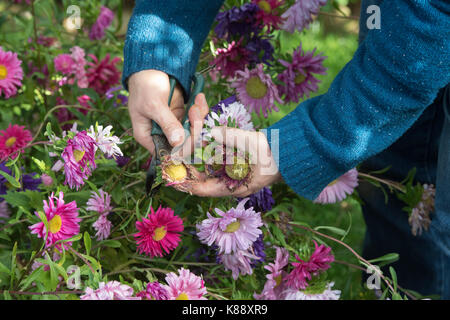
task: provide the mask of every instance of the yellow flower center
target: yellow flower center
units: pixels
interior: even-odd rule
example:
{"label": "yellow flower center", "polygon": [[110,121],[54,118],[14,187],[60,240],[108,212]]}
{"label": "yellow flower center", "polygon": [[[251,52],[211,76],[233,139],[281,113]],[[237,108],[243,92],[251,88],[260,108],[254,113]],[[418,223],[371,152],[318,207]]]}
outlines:
{"label": "yellow flower center", "polygon": [[17,137],[11,137],[7,139],[5,143],[6,147],[10,147],[14,145],[17,139],[15,138]]}
{"label": "yellow flower center", "polygon": [[334,180],[327,185],[328,187],[332,186],[338,182],[337,178],[336,180]]}
{"label": "yellow flower center", "polygon": [[260,99],[266,96],[267,92],[267,87],[258,76],[254,76],[249,79],[246,84],[246,90],[249,96],[254,99]]}
{"label": "yellow flower center", "polygon": [[0,64],[0,80],[2,80],[6,78],[8,74],[8,71],[6,67],[5,66]]}
{"label": "yellow flower center", "polygon": [[165,170],[166,174],[173,180],[175,181],[179,181],[183,179],[187,176],[187,170],[184,164],[180,163],[180,164],[171,163]]}
{"label": "yellow flower center", "polygon": [[152,237],[154,241],[159,241],[163,239],[167,233],[167,232],[164,226],[163,226],[155,229]]}
{"label": "yellow flower center", "polygon": [[77,162],[81,161],[84,156],[85,152],[84,150],[82,151],[76,149],[76,150],[73,151],[73,154],[76,161]]}
{"label": "yellow flower center", "polygon": [[301,73],[297,73],[296,77],[294,78],[294,82],[295,84],[299,84],[305,81],[306,77],[306,76]]}
{"label": "yellow flower center", "polygon": [[272,8],[271,7],[270,3],[267,3],[269,2],[263,0],[258,3],[259,8],[262,10],[267,13],[270,13]]}
{"label": "yellow flower center", "polygon": [[117,98],[116,102],[117,104],[121,104],[122,102],[120,98]]}
{"label": "yellow flower center", "polygon": [[182,292],[175,300],[189,300],[188,295],[186,293]]}
{"label": "yellow flower center", "polygon": [[240,228],[240,223],[238,220],[233,222],[229,224],[228,224],[226,229],[225,232],[230,233],[232,233],[236,231]]}
{"label": "yellow flower center", "polygon": [[276,277],[274,279],[276,283],[276,286],[280,285],[282,280],[282,276],[281,274]]}
{"label": "yellow flower center", "polygon": [[55,215],[49,222],[49,231],[52,233],[56,233],[60,231],[62,224],[62,220],[60,216],[61,215]]}

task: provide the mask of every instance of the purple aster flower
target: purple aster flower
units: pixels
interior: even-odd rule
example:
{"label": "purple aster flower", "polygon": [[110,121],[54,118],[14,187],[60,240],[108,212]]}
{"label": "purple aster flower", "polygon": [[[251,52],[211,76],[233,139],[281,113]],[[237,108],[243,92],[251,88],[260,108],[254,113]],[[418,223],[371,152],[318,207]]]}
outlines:
{"label": "purple aster flower", "polygon": [[115,160],[118,166],[120,167],[124,167],[130,160],[130,158],[129,157],[121,156],[116,156]]}
{"label": "purple aster flower", "polygon": [[114,102],[113,106],[116,107],[122,105],[126,105],[128,102],[128,97],[125,95],[118,93],[116,97],[115,92],[122,90],[124,88],[121,86],[117,86],[109,89],[105,94],[106,98],[110,100],[114,98]]}
{"label": "purple aster flower", "polygon": [[90,31],[89,36],[90,40],[101,40],[105,35],[105,29],[110,26],[114,18],[114,13],[109,8],[102,6],[100,10],[100,13],[96,21],[93,25]]}
{"label": "purple aster flower", "polygon": [[[30,173],[32,174],[26,174],[22,175],[22,182],[21,180],[22,187],[16,191],[35,190],[39,190],[38,186],[42,183],[42,182],[41,178],[33,178],[38,174],[34,173]],[[6,194],[10,186],[7,180],[1,174],[0,176],[0,195]],[[1,163],[0,166],[0,170],[8,174],[9,175],[13,176],[13,175],[10,169],[3,163]],[[1,202],[4,199],[0,199]]]}
{"label": "purple aster flower", "polygon": [[108,212],[100,215],[98,219],[94,222],[92,226],[96,231],[96,236],[98,241],[100,241],[104,240],[108,238],[111,232],[112,223],[107,219]]}
{"label": "purple aster flower", "polygon": [[238,279],[239,275],[251,275],[253,272],[252,265],[254,262],[254,260],[258,260],[261,258],[249,252],[251,250],[236,250],[238,251],[228,254],[219,254],[217,258],[218,262],[222,263],[226,270],[231,270],[233,279],[236,280]]}
{"label": "purple aster flower", "polygon": [[251,33],[257,33],[260,31],[261,27],[256,18],[256,14],[259,9],[257,5],[252,3],[247,3],[238,8],[235,6],[229,10],[222,12],[218,13],[216,20],[218,23],[214,30],[219,38],[226,38],[230,40],[232,35],[236,35],[241,36],[247,35]]}
{"label": "purple aster flower", "polygon": [[327,0],[296,0],[296,2],[281,16],[284,21],[284,23],[281,28],[291,33],[292,33],[296,30],[301,31],[305,28],[309,26],[313,19],[312,15],[316,15],[319,13],[320,7],[326,4]]}
{"label": "purple aster flower", "polygon": [[259,37],[254,35],[248,42],[245,48],[251,53],[250,58],[250,63],[257,64],[262,62],[263,63],[270,66],[271,65],[269,61],[273,61],[274,60],[273,56],[274,48],[268,38]]}
{"label": "purple aster flower", "polygon": [[285,96],[284,99],[287,102],[297,102],[305,96],[309,97],[310,93],[318,90],[318,84],[320,81],[312,74],[318,74],[325,75],[327,69],[323,65],[323,61],[327,58],[319,54],[314,56],[316,49],[310,52],[305,53],[302,49],[301,43],[300,45],[294,52],[292,56],[292,62],[288,62],[280,59],[279,62],[286,68],[282,73],[278,75],[278,79],[285,84],[278,86],[279,94]]}
{"label": "purple aster flower", "polygon": [[161,286],[160,282],[155,281],[154,282],[150,282],[148,283],[145,291],[143,291],[139,292],[136,296],[142,298],[142,300],[168,300],[168,294],[165,288]]}
{"label": "purple aster flower", "polygon": [[237,101],[236,96],[234,95],[231,96],[221,101],[216,105],[210,108],[210,112],[221,113],[225,110],[225,108]]}
{"label": "purple aster flower", "polygon": [[259,228],[262,224],[260,214],[251,209],[245,209],[244,206],[248,199],[245,199],[238,204],[236,208],[232,208],[225,212],[217,208],[215,210],[220,218],[213,217],[209,212],[207,213],[208,219],[203,220],[197,227],[197,234],[201,242],[210,246],[215,243],[219,248],[219,253],[229,254],[241,250],[246,250],[250,248],[262,232]]}
{"label": "purple aster flower", "polygon": [[[249,196],[249,200],[246,204],[245,206],[246,208],[253,207],[255,211],[262,212],[267,212],[271,210],[273,205],[275,204],[275,200],[273,199],[271,190],[267,187],[263,188],[257,192]],[[238,198],[238,202],[242,200],[242,198]]]}
{"label": "purple aster flower", "polygon": [[252,262],[251,265],[253,268],[257,266],[259,264],[265,261],[266,255],[265,251],[265,247],[263,239],[263,234],[260,234],[260,235],[256,241],[253,244],[252,248],[255,256],[259,257],[259,259],[255,261]]}

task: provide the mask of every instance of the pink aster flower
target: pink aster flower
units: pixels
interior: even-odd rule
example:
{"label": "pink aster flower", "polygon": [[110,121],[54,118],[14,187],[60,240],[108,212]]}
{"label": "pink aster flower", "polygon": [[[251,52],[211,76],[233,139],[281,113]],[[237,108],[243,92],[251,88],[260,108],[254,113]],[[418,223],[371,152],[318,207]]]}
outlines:
{"label": "pink aster flower", "polygon": [[148,217],[136,222],[136,227],[139,232],[134,235],[137,245],[139,253],[144,253],[152,257],[158,256],[163,257],[164,253],[168,253],[177,247],[180,240],[180,234],[184,229],[182,219],[174,214],[174,211],[170,208],[162,208],[161,205],[155,213],[152,207],[151,212]]}
{"label": "pink aster flower", "polygon": [[73,138],[68,140],[67,145],[61,155],[64,162],[65,182],[72,190],[74,187],[78,190],[80,186],[84,184],[84,180],[88,178],[92,174],[92,170],[96,168],[95,157],[95,141],[85,133],[87,131],[80,131]]}
{"label": "pink aster flower", "polygon": [[111,232],[112,223],[107,219],[108,212],[100,215],[98,219],[94,222],[92,226],[96,231],[96,236],[98,241],[100,241],[104,240],[108,238]]}
{"label": "pink aster flower", "polygon": [[207,216],[209,217],[197,225],[197,234],[201,242],[210,246],[214,244],[219,247],[219,253],[229,254],[241,250],[246,250],[250,248],[262,232],[259,228],[262,224],[260,213],[255,212],[252,207],[245,209],[245,204],[250,198],[246,198],[238,203],[237,208],[232,208],[225,213],[216,207],[215,211],[221,218],[213,217],[208,211]]}
{"label": "pink aster flower", "polygon": [[287,272],[283,270],[288,264],[289,258],[289,252],[285,249],[280,247],[276,247],[276,257],[274,263],[267,264],[264,268],[271,272],[266,275],[267,280],[264,287],[263,291],[259,294],[254,293],[254,298],[257,300],[281,300],[283,296],[283,292],[287,289],[284,279],[287,275]]}
{"label": "pink aster flower", "polygon": [[[82,220],[78,216],[78,209],[75,201],[65,204],[63,191],[59,193],[59,198],[55,197],[53,193],[50,195],[48,203],[44,200],[43,210],[48,222],[48,236],[46,240],[45,246],[48,247],[60,240],[68,239],[74,236],[80,232],[79,222]],[[36,234],[38,238],[44,239],[46,235],[46,230],[44,222],[39,222],[29,227],[31,234]],[[56,244],[56,248],[61,249],[62,244],[66,248],[72,244],[70,242]],[[39,216],[38,212],[35,212],[36,216]]]}
{"label": "pink aster flower", "polygon": [[284,300],[339,300],[341,292],[340,290],[332,290],[333,285],[334,287],[334,282],[329,282],[326,286],[323,292],[319,293],[309,293],[306,289],[306,291],[291,289],[287,289],[284,293]]}
{"label": "pink aster flower", "polygon": [[166,290],[159,282],[155,281],[153,282],[149,282],[146,287],[146,290],[144,291],[139,292],[136,296],[141,297],[143,301],[144,300],[168,300],[168,294]]}
{"label": "pink aster flower", "polygon": [[358,171],[355,169],[351,169],[346,173],[326,186],[319,195],[314,201],[316,203],[328,204],[329,203],[335,203],[344,199],[349,195],[353,193],[354,189],[358,186]]}
{"label": "pink aster flower", "polygon": [[109,213],[112,209],[111,204],[110,206],[111,196],[106,191],[105,193],[102,189],[98,189],[99,193],[98,194],[94,191],[91,192],[91,196],[87,203],[87,210],[89,211],[93,211],[97,212],[101,214],[105,213]]}
{"label": "pink aster flower", "polygon": [[320,7],[326,4],[327,0],[296,0],[296,2],[281,16],[284,22],[281,28],[291,33],[292,33],[296,30],[301,31],[305,28],[309,26],[313,19],[313,15],[317,15],[319,13]]}
{"label": "pink aster flower", "polygon": [[102,95],[106,93],[110,88],[119,83],[120,79],[120,72],[115,65],[122,60],[118,57],[111,59],[108,53],[103,60],[99,61],[98,58],[91,54],[87,55],[94,61],[92,62],[88,62],[89,68],[87,71],[87,76],[89,84],[89,87],[93,88],[96,92]]}
{"label": "pink aster flower", "polygon": [[178,270],[178,276],[175,272],[168,273],[165,279],[168,285],[163,285],[167,292],[168,296],[168,300],[208,300],[203,296],[208,292],[201,277],[197,276],[186,269],[182,268]]}
{"label": "pink aster flower", "polygon": [[71,50],[71,56],[74,62],[73,71],[74,74],[76,79],[77,79],[77,83],[78,87],[83,88],[87,88],[89,84],[88,79],[86,73],[85,67],[87,63],[85,59],[85,51],[81,48],[77,46],[75,46],[69,50]]}
{"label": "pink aster flower", "polygon": [[279,7],[283,4],[283,0],[252,0],[252,2],[258,6],[260,10],[257,11],[256,16],[256,20],[259,21],[264,25],[268,27],[268,31],[270,32],[274,29],[277,29],[282,21],[282,19],[280,16]]}
{"label": "pink aster flower", "polygon": [[255,262],[255,260],[260,260],[260,258],[248,250],[236,250],[238,251],[228,254],[219,254],[217,258],[219,262],[223,264],[226,270],[231,270],[233,279],[236,280],[238,279],[239,275],[250,275],[254,272],[251,264]]}
{"label": "pink aster flower", "polygon": [[23,79],[23,71],[20,65],[21,65],[22,61],[18,59],[17,53],[14,53],[10,51],[6,52],[4,51],[0,45],[0,96],[3,94],[6,100],[17,93],[17,88],[22,86],[21,80]]}
{"label": "pink aster flower", "polygon": [[279,62],[286,68],[282,73],[278,75],[278,79],[285,84],[278,86],[279,94],[285,96],[285,102],[297,102],[306,95],[308,97],[310,96],[310,92],[314,92],[318,90],[318,84],[320,81],[312,74],[318,74],[325,75],[327,70],[323,65],[323,61],[327,58],[319,54],[314,56],[316,49],[310,52],[305,53],[302,49],[301,43],[300,45],[294,52],[292,56],[292,63],[280,59]]}
{"label": "pink aster flower", "polygon": [[44,173],[44,174],[41,175],[41,177],[42,183],[46,186],[50,186],[53,184],[53,180],[52,177]]}
{"label": "pink aster flower", "polygon": [[10,124],[6,130],[1,130],[0,141],[0,159],[1,161],[5,160],[9,157],[16,158],[18,154],[17,151],[21,150],[22,154],[24,152],[23,148],[32,140],[32,136],[30,131],[24,128],[26,127],[17,125],[18,124],[12,125]]}
{"label": "pink aster flower", "polygon": [[216,50],[214,59],[211,63],[211,65],[215,65],[215,67],[211,74],[211,75],[214,82],[216,78],[218,72],[225,78],[231,78],[235,76],[236,71],[244,69],[244,67],[250,63],[250,52],[246,48],[241,45],[243,38],[241,38],[237,43],[233,41],[229,44],[227,48],[220,48]]}
{"label": "pink aster flower", "polygon": [[114,18],[114,13],[109,8],[102,6],[100,10],[100,13],[96,21],[91,28],[89,35],[90,40],[101,40],[105,35],[105,29],[109,27],[111,24]]}
{"label": "pink aster flower", "polygon": [[311,279],[312,276],[315,276],[324,271],[330,268],[330,263],[334,261],[334,257],[331,253],[331,248],[323,245],[318,246],[314,240],[315,250],[310,257],[308,261],[302,261],[298,255],[294,256],[298,262],[291,263],[294,267],[294,268],[289,275],[284,278],[288,287],[292,289],[303,290],[308,286],[307,279]]}
{"label": "pink aster flower", "polygon": [[110,281],[106,283],[102,281],[99,285],[99,288],[95,290],[89,287],[85,288],[85,294],[80,297],[81,300],[141,300],[141,297],[133,297],[133,290],[130,286],[122,284],[117,281]]}
{"label": "pink aster flower", "polygon": [[55,70],[65,75],[70,75],[72,74],[74,69],[75,63],[71,55],[69,54],[60,54],[54,58],[54,62]]}
{"label": "pink aster flower", "polygon": [[264,73],[262,64],[258,64],[255,69],[249,70],[246,67],[244,71],[236,71],[236,79],[231,82],[230,86],[236,89],[239,100],[248,108],[249,112],[255,111],[256,113],[260,114],[262,109],[264,117],[267,117],[267,113],[273,109],[277,111],[280,110],[276,107],[275,102],[282,103],[282,101],[279,96],[277,87],[274,85],[270,76]]}

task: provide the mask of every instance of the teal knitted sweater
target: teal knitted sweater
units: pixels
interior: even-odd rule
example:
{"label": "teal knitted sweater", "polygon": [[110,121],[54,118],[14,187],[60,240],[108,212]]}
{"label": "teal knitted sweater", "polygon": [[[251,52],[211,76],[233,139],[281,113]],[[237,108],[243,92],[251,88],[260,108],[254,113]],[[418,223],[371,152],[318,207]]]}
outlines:
{"label": "teal knitted sweater", "polygon": [[[352,59],[335,78],[327,93],[305,101],[283,119],[269,127],[266,134],[273,153],[278,156],[278,167],[285,181],[297,194],[313,200],[328,183],[363,161],[385,149],[398,139],[418,118],[427,106],[431,104],[440,89],[450,82],[450,0],[379,0],[381,16],[381,28],[368,31]],[[133,73],[147,69],[158,69],[176,77],[187,93],[190,79],[197,65],[201,48],[223,0],[175,0],[155,1],[137,0],[129,25],[124,50],[124,62],[123,81],[125,88],[128,77]],[[362,14],[361,25],[364,32],[366,16]]]}

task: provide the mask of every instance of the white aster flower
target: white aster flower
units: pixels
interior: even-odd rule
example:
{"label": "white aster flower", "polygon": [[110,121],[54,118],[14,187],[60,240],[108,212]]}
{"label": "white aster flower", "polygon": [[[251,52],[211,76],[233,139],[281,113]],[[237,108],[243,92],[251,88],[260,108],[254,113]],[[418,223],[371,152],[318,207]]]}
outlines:
{"label": "white aster flower", "polygon": [[104,128],[96,123],[95,130],[92,124],[87,134],[96,141],[98,148],[106,155],[110,157],[119,156],[123,156],[123,153],[118,145],[124,143],[118,138],[120,137],[114,136],[111,132],[112,126],[110,125]]}
{"label": "white aster flower", "polygon": [[335,282],[329,282],[326,286],[325,290],[321,293],[307,293],[307,290],[302,290],[288,289],[283,292],[284,300],[339,300],[341,292],[340,290],[331,290]]}

